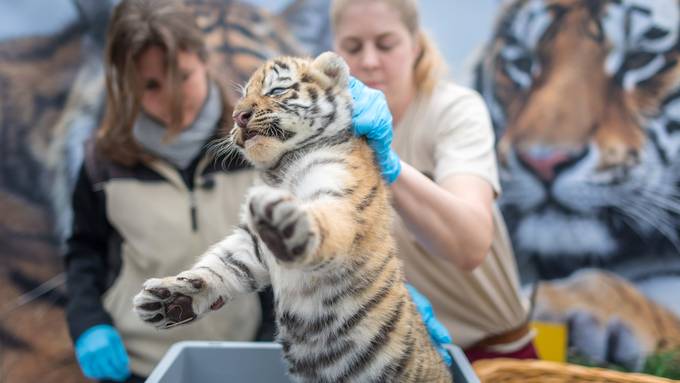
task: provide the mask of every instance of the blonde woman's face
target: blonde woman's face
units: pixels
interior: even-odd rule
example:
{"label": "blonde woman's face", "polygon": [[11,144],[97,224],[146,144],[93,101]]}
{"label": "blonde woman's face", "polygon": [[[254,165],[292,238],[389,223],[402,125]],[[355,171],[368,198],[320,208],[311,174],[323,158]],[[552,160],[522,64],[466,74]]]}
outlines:
{"label": "blonde woman's face", "polygon": [[399,12],[382,1],[371,1],[369,2],[355,2],[347,6],[340,15],[334,38],[334,48],[347,62],[353,75],[371,87],[384,91],[393,114],[401,114],[401,109],[406,108],[415,91],[414,76],[414,64],[419,51],[418,44],[401,20]]}
{"label": "blonde woman's face", "polygon": [[171,99],[173,92],[182,92],[182,116],[181,127],[186,128],[195,120],[207,96],[208,83],[206,66],[196,53],[184,51],[178,52],[178,68],[182,83],[179,89],[171,89],[166,79],[165,53],[160,47],[150,47],[139,55],[136,65],[141,81],[139,85],[142,89],[141,103],[144,111],[169,126],[171,121]]}

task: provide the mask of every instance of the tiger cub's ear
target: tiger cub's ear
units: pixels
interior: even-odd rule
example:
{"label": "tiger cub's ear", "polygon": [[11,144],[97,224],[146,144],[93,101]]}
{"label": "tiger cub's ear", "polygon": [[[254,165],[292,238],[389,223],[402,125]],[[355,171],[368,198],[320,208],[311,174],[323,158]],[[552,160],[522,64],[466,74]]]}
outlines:
{"label": "tiger cub's ear", "polygon": [[328,78],[342,87],[347,87],[349,79],[349,68],[343,59],[338,55],[332,52],[324,52],[315,58],[312,63],[312,67],[326,75]]}

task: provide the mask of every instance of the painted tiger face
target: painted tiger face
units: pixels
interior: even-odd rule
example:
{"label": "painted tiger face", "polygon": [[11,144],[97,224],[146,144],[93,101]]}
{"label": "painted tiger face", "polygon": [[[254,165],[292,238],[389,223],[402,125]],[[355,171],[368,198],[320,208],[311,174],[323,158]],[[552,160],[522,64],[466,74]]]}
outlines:
{"label": "painted tiger face", "polygon": [[339,131],[350,129],[351,119],[351,98],[348,88],[349,70],[345,62],[336,54],[328,52],[320,55],[315,60],[287,57],[278,58],[268,61],[255,72],[246,85],[243,96],[234,109],[233,117],[235,125],[231,135],[232,142],[241,149],[247,159],[257,167],[266,169],[275,166],[280,158],[286,153],[321,142],[325,138],[335,136]]}
{"label": "painted tiger face", "polygon": [[628,254],[637,254],[661,243],[667,248],[680,249],[678,234],[680,206],[680,79],[678,31],[680,24],[680,3],[676,0],[632,0],[610,1],[568,0],[519,0],[511,2],[504,10],[494,35],[478,68],[477,87],[489,105],[496,129],[504,194],[501,203],[518,252],[545,259],[584,258],[586,263],[602,264]]}

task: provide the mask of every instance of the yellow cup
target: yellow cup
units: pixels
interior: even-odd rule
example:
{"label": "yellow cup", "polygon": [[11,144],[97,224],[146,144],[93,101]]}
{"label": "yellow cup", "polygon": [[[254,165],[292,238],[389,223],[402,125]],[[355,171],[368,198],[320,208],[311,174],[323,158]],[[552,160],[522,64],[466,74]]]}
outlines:
{"label": "yellow cup", "polygon": [[530,323],[531,328],[536,332],[536,336],[534,342],[539,358],[543,360],[562,362],[566,362],[567,348],[567,328],[565,324],[534,321]]}

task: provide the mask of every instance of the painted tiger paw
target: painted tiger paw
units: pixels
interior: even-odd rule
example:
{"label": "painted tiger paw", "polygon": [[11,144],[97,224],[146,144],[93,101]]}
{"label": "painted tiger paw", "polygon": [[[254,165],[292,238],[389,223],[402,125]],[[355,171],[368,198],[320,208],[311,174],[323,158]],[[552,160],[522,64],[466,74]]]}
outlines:
{"label": "painted tiger paw", "polygon": [[591,312],[576,310],[568,314],[566,323],[569,335],[568,339],[571,353],[600,365],[604,365],[608,363],[621,366],[632,371],[641,371],[649,351],[643,349],[643,343],[624,321],[616,317],[610,318],[604,321],[596,318]]}
{"label": "painted tiger paw", "polygon": [[259,187],[252,190],[248,199],[248,219],[250,227],[256,232],[271,252],[278,260],[290,263],[294,262],[299,263],[304,261],[318,246],[318,237],[315,233],[311,224],[312,218],[291,193],[284,190],[267,187]]}
{"label": "painted tiger paw", "polygon": [[613,273],[599,269],[582,269],[565,278],[541,282],[535,295],[532,320],[562,323],[567,327],[569,353],[596,366],[616,365],[632,371],[641,371],[648,357],[660,350],[666,339],[673,339],[672,324],[677,322],[677,318],[674,314],[642,294],[638,287],[627,280]]}
{"label": "painted tiger paw", "polygon": [[200,273],[192,270],[183,272],[176,276],[163,278],[155,278],[149,279],[144,283],[142,291],[133,298],[133,307],[140,319],[153,325],[158,328],[165,329],[191,322],[211,310],[216,310],[222,307],[226,302],[227,298],[217,293]]}

